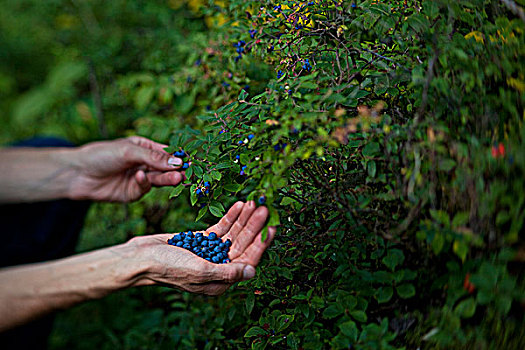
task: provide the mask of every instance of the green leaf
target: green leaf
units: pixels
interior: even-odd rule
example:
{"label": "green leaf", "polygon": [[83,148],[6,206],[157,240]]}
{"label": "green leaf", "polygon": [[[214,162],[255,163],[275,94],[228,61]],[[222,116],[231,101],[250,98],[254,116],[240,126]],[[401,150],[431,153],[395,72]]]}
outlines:
{"label": "green leaf", "polygon": [[189,168],[185,170],[185,175],[187,179],[190,179],[192,177],[193,173],[193,167],[189,167]]}
{"label": "green leaf", "polygon": [[294,320],[294,315],[282,314],[284,315],[279,316],[277,320],[277,324],[276,331],[279,332],[283,331],[284,330],[289,327]]}
{"label": "green leaf", "polygon": [[453,250],[456,255],[464,262],[468,253],[469,249],[468,245],[464,242],[459,240],[455,240],[453,244]]}
{"label": "green leaf", "polygon": [[376,294],[376,298],[379,304],[380,303],[385,303],[389,301],[392,298],[393,294],[393,288],[388,286],[386,287],[379,288],[379,289]]}
{"label": "green leaf", "polygon": [[408,283],[395,287],[398,294],[401,298],[406,299],[410,298],[414,296],[416,292],[415,288],[412,284]]}
{"label": "green leaf", "polygon": [[355,320],[359,322],[364,323],[367,321],[367,316],[365,312],[360,310],[353,310],[355,311],[351,311],[350,314]]}
{"label": "green leaf", "polygon": [[467,299],[462,301],[456,306],[455,311],[457,313],[463,318],[469,318],[473,316],[475,312],[476,308],[476,303],[474,299],[473,298],[469,298]]}
{"label": "green leaf", "polygon": [[284,197],[280,204],[280,205],[285,206],[295,203],[297,203],[298,202],[294,199],[289,197]]}
{"label": "green leaf", "polygon": [[144,110],[150,102],[155,92],[155,87],[147,85],[146,86],[142,86],[137,92],[135,96],[135,100],[134,100],[136,108],[139,110]]}
{"label": "green leaf", "polygon": [[315,89],[319,86],[318,85],[312,82],[305,81],[307,82],[303,82],[300,84],[300,88]]}
{"label": "green leaf", "polygon": [[379,153],[380,149],[380,147],[378,143],[376,142],[370,142],[364,147],[362,151],[362,155],[366,157],[372,157]]}
{"label": "green leaf", "polygon": [[213,179],[219,181],[221,180],[222,176],[220,172],[216,171],[212,171],[210,174]]}
{"label": "green leaf", "polygon": [[383,263],[389,268],[393,271],[395,270],[396,266],[397,266],[403,263],[405,258],[403,253],[401,250],[397,249],[389,249],[387,256],[385,256],[382,260]]}
{"label": "green leaf", "polygon": [[254,293],[248,293],[248,295],[246,299],[245,300],[245,308],[248,315],[250,315],[254,307],[255,302],[255,298]]}
{"label": "green leaf", "polygon": [[198,214],[195,220],[195,222],[199,221],[207,212],[208,208],[206,206],[200,209]]}
{"label": "green leaf", "polygon": [[468,223],[469,217],[469,213],[467,212],[457,212],[452,221],[452,227],[456,228],[459,227],[464,226]]}
{"label": "green leaf", "polygon": [[255,327],[251,327],[245,334],[244,337],[246,338],[263,335],[265,335],[268,333],[262,328],[257,326],[253,326]]}
{"label": "green leaf", "polygon": [[197,177],[201,178],[203,174],[203,170],[200,166],[193,164],[191,166],[192,170],[193,168],[193,172]]}
{"label": "green leaf", "polygon": [[358,330],[355,322],[350,320],[339,325],[339,327],[342,333],[353,341],[357,341],[358,334]]}
{"label": "green leaf", "polygon": [[219,206],[213,203],[211,205],[210,203],[209,209],[211,214],[217,217],[222,217],[222,216],[224,212]]}
{"label": "green leaf", "polygon": [[510,311],[512,300],[510,297],[504,295],[500,295],[496,298],[495,302],[497,309],[503,313],[505,315]]}
{"label": "green leaf", "polygon": [[185,187],[181,184],[180,184],[174,188],[171,192],[169,198],[175,198],[179,196],[181,194]]}
{"label": "green leaf", "polygon": [[280,219],[279,214],[276,208],[270,206],[269,209],[270,215],[268,223],[269,226],[276,226],[280,225]]}
{"label": "green leaf", "polygon": [[232,166],[232,163],[228,162],[223,162],[218,164],[213,167],[214,169],[219,170],[229,168]]}
{"label": "green leaf", "polygon": [[367,171],[369,176],[373,178],[375,177],[376,173],[376,163],[375,161],[371,161],[367,163]]}
{"label": "green leaf", "polygon": [[190,187],[190,195],[191,205],[194,206],[198,199],[195,191],[196,191],[197,186],[198,185],[194,184]]}
{"label": "green leaf", "polygon": [[245,164],[245,165],[249,163],[250,163],[250,157],[246,154],[244,153],[240,155],[240,162],[241,164]]}
{"label": "green leaf", "polygon": [[478,303],[484,305],[488,304],[489,302],[493,300],[495,295],[494,295],[493,291],[484,289],[480,289],[476,297]]}
{"label": "green leaf", "polygon": [[323,317],[327,319],[331,319],[336,317],[342,314],[343,312],[342,307],[338,304],[331,304],[325,309],[323,313]]}
{"label": "green leaf", "polygon": [[444,245],[444,239],[442,234],[438,232],[436,232],[432,241],[432,248],[434,252],[434,254],[438,255],[441,251]]}
{"label": "green leaf", "polygon": [[229,184],[224,186],[224,190],[228,191],[229,192],[234,192],[234,193],[239,191],[242,187],[241,185],[237,184]]}
{"label": "green leaf", "polygon": [[432,218],[437,222],[445,226],[445,227],[449,227],[450,223],[450,219],[448,214],[445,212],[441,210],[432,210],[432,209],[429,211]]}

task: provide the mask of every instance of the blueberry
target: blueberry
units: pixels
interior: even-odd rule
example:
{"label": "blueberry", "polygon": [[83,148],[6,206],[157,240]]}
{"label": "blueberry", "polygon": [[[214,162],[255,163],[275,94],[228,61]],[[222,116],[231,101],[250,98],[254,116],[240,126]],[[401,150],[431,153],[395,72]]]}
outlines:
{"label": "blueberry", "polygon": [[182,247],[185,249],[190,250],[191,248],[190,244],[188,243],[184,244]]}
{"label": "blueberry", "polygon": [[195,232],[195,237],[198,238],[200,237],[201,239],[203,237],[203,233],[201,232],[197,232],[196,234]]}
{"label": "blueberry", "polygon": [[208,236],[209,239],[211,240],[215,240],[217,238],[217,234],[215,232],[211,232]]}
{"label": "blueberry", "polygon": [[259,196],[258,203],[262,205],[263,204],[266,202],[266,198],[265,196],[261,196],[260,198]]}
{"label": "blueberry", "polygon": [[192,231],[188,231],[187,236],[188,236],[193,239],[194,237],[194,235]]}
{"label": "blueberry", "polygon": [[205,260],[210,261],[212,260],[208,257],[206,257]]}
{"label": "blueberry", "polygon": [[201,189],[197,189],[196,192],[197,196],[198,195],[202,193]]}
{"label": "blueberry", "polygon": [[217,263],[219,262],[219,258],[215,256],[211,259],[212,262]]}
{"label": "blueberry", "polygon": [[178,247],[182,247],[184,243],[181,241],[179,241],[174,244]]}
{"label": "blueberry", "polygon": [[209,241],[204,239],[203,239],[201,243],[202,248],[203,247],[207,247],[209,245]]}
{"label": "blueberry", "polygon": [[236,155],[235,159],[239,160],[240,159],[240,155]]}
{"label": "blueberry", "polygon": [[249,140],[251,140],[255,137],[254,134],[249,134],[248,137]]}
{"label": "blueberry", "polygon": [[204,181],[204,186],[207,187],[211,186],[210,185],[210,183],[206,181],[205,183]]}
{"label": "blueberry", "polygon": [[182,239],[180,234],[176,234],[178,235],[174,235],[173,240],[176,241],[180,241]]}
{"label": "blueberry", "polygon": [[182,167],[183,169],[187,169],[189,166],[189,164],[188,163],[184,163]]}
{"label": "blueberry", "polygon": [[228,238],[225,242],[225,244],[227,247],[231,247],[232,243],[233,242],[229,239]]}

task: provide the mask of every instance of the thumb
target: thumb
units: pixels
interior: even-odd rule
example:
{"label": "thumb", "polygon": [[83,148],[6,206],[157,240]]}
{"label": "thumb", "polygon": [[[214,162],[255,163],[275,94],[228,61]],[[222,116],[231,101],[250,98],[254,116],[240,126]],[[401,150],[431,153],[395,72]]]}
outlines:
{"label": "thumb", "polygon": [[131,161],[145,165],[155,170],[164,171],[168,171],[173,170],[179,168],[183,165],[183,160],[179,158],[170,155],[170,154],[156,150],[149,149],[138,146],[133,145],[131,151],[126,153],[127,161]]}
{"label": "thumb", "polygon": [[256,271],[254,267],[250,265],[237,263],[231,263],[227,264],[222,264],[218,266],[221,270],[222,280],[227,283],[232,283],[244,280],[248,280],[255,277]]}
{"label": "thumb", "polygon": [[135,177],[134,177],[140,191],[139,196],[140,197],[146,193],[150,190],[152,186],[145,173],[141,170],[140,170],[136,172]]}

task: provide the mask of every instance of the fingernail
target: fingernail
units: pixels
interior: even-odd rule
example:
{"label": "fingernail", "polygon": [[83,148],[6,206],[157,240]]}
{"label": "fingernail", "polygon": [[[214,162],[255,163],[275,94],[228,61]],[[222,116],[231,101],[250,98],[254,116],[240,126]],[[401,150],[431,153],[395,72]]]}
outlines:
{"label": "fingernail", "polygon": [[182,159],[174,157],[170,157],[168,160],[168,164],[172,166],[178,166],[182,165]]}
{"label": "fingernail", "polygon": [[246,265],[243,271],[243,279],[246,280],[250,279],[254,277],[255,277],[255,269],[254,267],[250,265]]}

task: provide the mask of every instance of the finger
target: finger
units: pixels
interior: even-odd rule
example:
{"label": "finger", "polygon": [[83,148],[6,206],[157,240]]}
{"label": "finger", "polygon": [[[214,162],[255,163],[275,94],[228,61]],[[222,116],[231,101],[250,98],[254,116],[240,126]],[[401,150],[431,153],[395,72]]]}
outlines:
{"label": "finger", "polygon": [[209,282],[215,282],[232,284],[239,281],[251,279],[255,276],[255,268],[249,264],[239,263],[235,263],[221,264],[212,264],[213,268],[213,275],[217,278]]}
{"label": "finger", "polygon": [[174,186],[180,183],[183,179],[182,173],[175,171],[171,171],[169,172],[148,172],[146,175],[150,183],[154,186]]}
{"label": "finger", "polygon": [[209,228],[206,232],[215,232],[220,237],[226,234],[231,228],[233,224],[237,219],[241,213],[242,210],[245,204],[241,201],[237,201],[221,219],[217,224]]}
{"label": "finger", "polygon": [[141,147],[130,143],[125,146],[123,156],[125,161],[140,166],[144,165],[152,169],[159,171],[171,171],[180,168],[183,163],[182,159],[172,156],[165,152]]}
{"label": "finger", "polygon": [[257,266],[262,256],[265,251],[270,245],[274,238],[276,233],[276,227],[268,227],[268,234],[266,240],[262,242],[262,232],[257,235],[252,243],[236,261],[246,263],[255,266]]}
{"label": "finger", "polygon": [[254,212],[256,208],[255,201],[249,201],[244,205],[240,214],[231,227],[229,231],[230,237],[232,241],[236,240],[238,235],[244,227]]}
{"label": "finger", "polygon": [[166,153],[163,149],[169,146],[168,145],[162,144],[156,142],[143,137],[137,136],[131,136],[127,138],[127,140],[134,144],[139,146],[145,148],[162,152]]}
{"label": "finger", "polygon": [[230,259],[234,259],[242,254],[246,249],[254,240],[255,236],[262,230],[265,224],[266,220],[268,216],[268,209],[265,207],[258,207],[253,213],[250,217],[248,221],[240,233],[236,236],[230,251]]}
{"label": "finger", "polygon": [[146,193],[151,189],[151,184],[143,170],[140,170],[135,173],[134,179],[137,185],[138,191],[140,192],[131,194],[130,198],[139,198]]}

